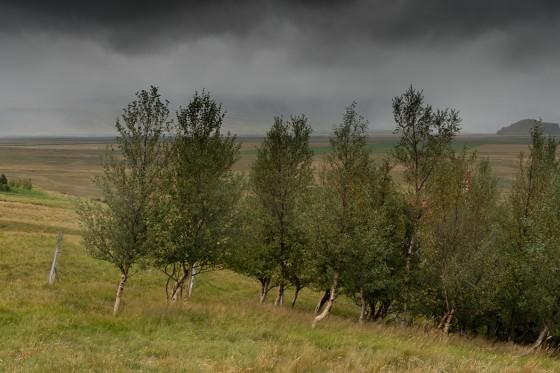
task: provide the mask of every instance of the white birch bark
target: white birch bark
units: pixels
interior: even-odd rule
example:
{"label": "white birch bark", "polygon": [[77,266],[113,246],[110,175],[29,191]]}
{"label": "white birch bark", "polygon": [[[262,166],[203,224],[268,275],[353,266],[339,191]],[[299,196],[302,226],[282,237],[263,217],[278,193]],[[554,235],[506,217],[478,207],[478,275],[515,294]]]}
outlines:
{"label": "white birch bark", "polygon": [[450,326],[452,321],[454,317],[456,312],[455,308],[453,308],[448,314],[444,325],[443,332],[444,335],[448,335]]}
{"label": "white birch bark", "polygon": [[128,270],[125,270],[125,271],[121,273],[121,277],[118,288],[117,292],[114,306],[113,315],[115,316],[117,315],[119,311],[122,298],[122,295],[124,290],[124,286],[127,279],[127,274]]}
{"label": "white birch bark", "polygon": [[284,294],[284,285],[282,282],[279,287],[279,289],[277,297],[275,300],[274,305],[279,306],[283,306]]}
{"label": "white birch bark", "polygon": [[360,298],[361,304],[361,310],[360,314],[359,321],[360,324],[364,324],[366,320],[366,312],[367,306],[366,308],[366,303],[363,290],[361,292],[361,300]]}
{"label": "white birch bark", "polygon": [[334,273],[332,285],[330,291],[330,297],[326,304],[326,306],[321,314],[317,315],[314,320],[311,327],[315,328],[317,324],[328,316],[333,305],[334,301],[336,297],[336,291],[338,284],[339,273],[338,271]]}
{"label": "white birch bark", "polygon": [[183,302],[186,303],[189,301],[190,297],[190,293],[189,289],[191,285],[192,278],[193,264],[189,264],[188,268],[184,270],[186,271],[185,285],[185,290],[184,295]]}
{"label": "white birch bark", "polygon": [[547,336],[549,329],[549,325],[548,321],[546,322],[545,322],[544,326],[539,335],[537,339],[532,346],[529,352],[533,352],[539,349],[542,345],[546,336]]}

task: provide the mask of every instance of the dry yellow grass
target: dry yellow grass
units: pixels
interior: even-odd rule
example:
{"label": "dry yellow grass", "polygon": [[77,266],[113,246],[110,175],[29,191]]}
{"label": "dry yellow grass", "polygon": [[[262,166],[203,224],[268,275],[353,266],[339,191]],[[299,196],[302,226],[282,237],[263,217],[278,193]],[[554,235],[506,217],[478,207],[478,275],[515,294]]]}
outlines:
{"label": "dry yellow grass", "polygon": [[48,206],[18,202],[3,201],[0,205],[0,226],[7,231],[11,228],[18,227],[28,227],[24,230],[43,232],[56,232],[61,230],[65,232],[79,233],[79,228],[74,210],[64,209],[55,209]]}
{"label": "dry yellow grass", "polygon": [[476,149],[480,158],[488,158],[491,162],[493,174],[499,179],[499,185],[502,190],[506,189],[513,184],[514,181],[519,170],[519,154],[522,152],[527,154],[529,150],[529,145],[513,144],[486,144],[480,146]]}
{"label": "dry yellow grass", "polygon": [[[310,328],[315,302],[321,294],[305,289],[295,310],[258,304],[258,285],[255,281],[228,271],[204,273],[197,278],[191,303],[185,307],[168,307],[165,301],[164,278],[156,269],[145,270],[132,277],[127,284],[122,315],[112,318],[111,311],[119,273],[110,264],[87,257],[80,235],[65,233],[59,264],[60,279],[52,288],[46,284],[58,229],[71,231],[76,225],[71,199],[59,194],[38,192],[31,195],[0,194],[0,274],[0,371],[48,372],[54,371],[162,371],[227,372],[549,372],[560,371],[560,360],[546,352],[524,357],[527,348],[505,344],[494,344],[481,338],[467,339],[456,336],[445,338],[434,332],[413,328],[401,328],[378,324],[361,325],[357,324],[358,308],[345,298],[338,299],[331,316],[315,329]],[[41,231],[45,226],[53,232]]]}
{"label": "dry yellow grass", "polygon": [[21,144],[0,145],[0,172],[4,173],[10,179],[23,179],[28,178],[32,180],[33,184],[45,189],[76,196],[94,196],[100,194],[92,182],[92,177],[102,171],[100,156],[104,154],[105,144],[76,143],[68,144],[46,144],[40,143],[34,144],[25,143]]}
{"label": "dry yellow grass", "polygon": [[[0,141],[0,172],[5,174],[12,179],[30,178],[34,184],[44,189],[70,195],[84,197],[98,197],[100,193],[92,181],[92,177],[102,172],[100,158],[105,152],[109,140],[88,140],[73,139],[64,141],[31,140],[16,142]],[[505,190],[513,183],[518,167],[518,156],[521,151],[527,151],[527,145],[486,143],[477,146],[476,150],[481,158],[489,157],[492,166],[494,175],[500,179],[500,189]],[[243,138],[241,147],[242,153],[240,159],[234,167],[234,171],[243,172],[249,171],[252,163],[256,157],[254,150],[260,146],[263,138]],[[311,147],[318,149],[323,149],[329,145],[325,137],[312,138]],[[324,154],[319,154],[314,157],[313,165],[317,176],[325,160]],[[388,149],[395,139],[388,137],[378,139],[372,138],[371,141],[378,141],[382,149]],[[402,182],[402,167],[394,167],[392,174],[397,182]],[[476,143],[478,137],[459,138],[459,142],[467,140],[472,143]],[[384,158],[385,154],[381,153],[374,153],[371,158],[378,159]],[[484,137],[485,142],[495,141]]]}

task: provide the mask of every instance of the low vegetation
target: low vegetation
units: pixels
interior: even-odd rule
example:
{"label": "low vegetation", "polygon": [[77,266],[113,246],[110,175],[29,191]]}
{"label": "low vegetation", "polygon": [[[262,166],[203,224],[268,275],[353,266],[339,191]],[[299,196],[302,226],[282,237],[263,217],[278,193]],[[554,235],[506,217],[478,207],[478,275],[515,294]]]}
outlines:
{"label": "low vegetation", "polygon": [[[444,338],[438,333],[422,328],[402,328],[380,323],[361,325],[357,323],[358,311],[352,303],[342,298],[320,328],[310,329],[311,318],[319,292],[302,291],[296,309],[274,307],[272,303],[258,304],[259,285],[256,281],[229,271],[208,272],[197,276],[194,291],[188,306],[167,304],[162,282],[165,276],[155,268],[136,273],[129,284],[119,318],[112,317],[117,269],[87,255],[77,228],[72,198],[43,191],[39,194],[0,193],[0,213],[2,217],[0,262],[3,285],[0,289],[0,371],[162,371],[229,372],[244,371],[267,372],[360,372],[373,371],[396,372],[462,371],[469,372],[551,372],[560,370],[560,363],[551,351],[526,355],[527,349],[515,345],[489,342],[482,338],[451,336]],[[47,282],[56,239],[56,228],[65,232],[58,264],[59,278],[51,288]],[[287,289],[287,296],[293,296],[293,289]]]}
{"label": "low vegetation", "polygon": [[32,188],[32,184],[31,179],[26,179],[8,180],[8,179],[5,174],[2,173],[0,176],[0,191],[4,191],[9,192],[13,188],[19,188],[27,190],[31,190]]}

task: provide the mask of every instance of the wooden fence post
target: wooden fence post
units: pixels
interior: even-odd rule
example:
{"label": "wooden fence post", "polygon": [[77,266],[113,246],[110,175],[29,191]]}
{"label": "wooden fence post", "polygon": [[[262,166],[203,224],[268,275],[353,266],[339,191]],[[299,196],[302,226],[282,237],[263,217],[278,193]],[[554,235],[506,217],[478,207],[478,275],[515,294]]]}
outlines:
{"label": "wooden fence post", "polygon": [[55,248],[53,260],[50,273],[49,280],[49,285],[53,285],[55,280],[55,276],[59,277],[56,267],[58,256],[61,246],[63,236],[63,232],[58,232],[56,247]]}

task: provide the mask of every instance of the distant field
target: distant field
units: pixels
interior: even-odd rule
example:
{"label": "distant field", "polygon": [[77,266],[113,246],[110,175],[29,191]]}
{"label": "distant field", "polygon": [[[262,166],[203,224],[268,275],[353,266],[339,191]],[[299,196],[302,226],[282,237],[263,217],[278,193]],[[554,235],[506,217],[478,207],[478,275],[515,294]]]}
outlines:
{"label": "distant field", "polygon": [[98,192],[92,182],[92,177],[102,171],[100,156],[105,153],[106,146],[113,140],[105,139],[94,139],[81,138],[60,140],[54,139],[38,139],[0,140],[0,172],[5,173],[9,179],[31,178],[33,184],[45,189],[76,196],[96,196]]}
{"label": "distant field", "polygon": [[[27,139],[0,139],[0,172],[13,179],[30,178],[34,184],[42,188],[74,196],[99,196],[99,192],[92,182],[93,176],[102,172],[100,158],[105,152],[106,146],[112,143],[112,138],[83,138],[37,139],[25,138]],[[494,173],[500,180],[500,186],[504,189],[511,185],[518,167],[518,156],[521,151],[526,151],[529,137],[513,137],[464,135],[457,138],[454,148],[459,151],[464,147],[470,151],[476,150],[481,157],[488,157],[492,164]],[[242,143],[240,160],[233,169],[243,172],[248,171],[256,156],[256,150],[262,143],[262,137],[239,137]],[[368,146],[373,158],[380,159],[390,153],[397,141],[397,136],[384,136],[370,137]],[[328,137],[312,137],[311,146],[315,153],[314,167],[319,170],[326,154],[330,151]],[[396,181],[401,180],[402,170],[397,167],[393,171]]]}
{"label": "distant field", "polygon": [[[389,154],[393,151],[397,141],[393,142],[372,142],[367,144],[366,149],[373,155],[385,155]],[[465,144],[455,143],[453,147],[455,151],[460,151],[464,149],[471,150],[476,148],[481,144],[475,143],[471,143]],[[319,155],[328,154],[332,152],[332,148],[329,146],[316,146],[312,148],[315,154],[315,155]]]}

